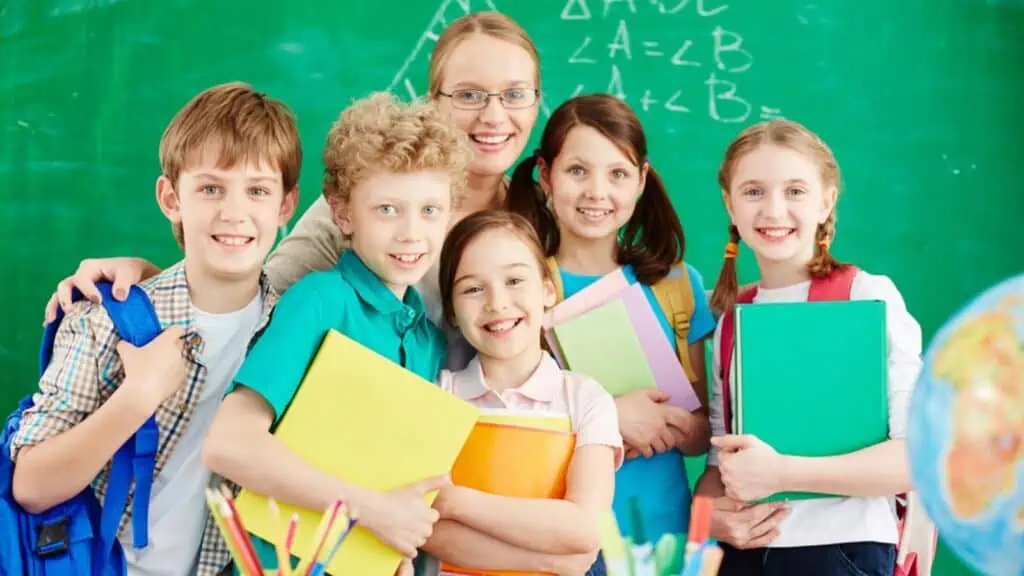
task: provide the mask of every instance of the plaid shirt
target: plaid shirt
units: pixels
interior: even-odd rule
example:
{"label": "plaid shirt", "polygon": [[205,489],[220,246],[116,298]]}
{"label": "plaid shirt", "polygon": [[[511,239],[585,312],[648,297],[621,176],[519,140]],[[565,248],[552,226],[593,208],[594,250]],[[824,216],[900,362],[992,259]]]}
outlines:
{"label": "plaid shirt", "polygon": [[[41,378],[32,408],[24,412],[20,427],[13,439],[12,450],[15,454],[21,447],[35,445],[68,430],[96,411],[113,393],[124,377],[123,365],[115,351],[119,336],[102,306],[79,301],[62,322],[55,337],[52,361]],[[203,342],[196,330],[183,263],[179,263],[140,285],[151,299],[163,329],[172,325],[182,326],[185,337],[186,385],[160,405],[155,414],[160,433],[159,447],[155,465],[155,474],[159,474],[192,418],[206,380],[206,368],[199,363]],[[204,527],[197,567],[198,576],[215,576],[231,562],[230,553],[212,517],[208,514]],[[277,298],[265,275],[261,273],[260,286],[263,297],[263,306],[257,332],[265,327]],[[103,500],[110,470],[109,462],[92,483],[99,499]],[[122,538],[126,538],[134,490],[133,483],[119,529]]]}

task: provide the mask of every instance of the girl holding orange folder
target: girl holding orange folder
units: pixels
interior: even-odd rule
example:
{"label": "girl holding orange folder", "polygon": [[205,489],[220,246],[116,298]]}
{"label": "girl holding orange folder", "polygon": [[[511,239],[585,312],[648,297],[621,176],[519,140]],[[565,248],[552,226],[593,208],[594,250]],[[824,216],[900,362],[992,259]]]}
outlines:
{"label": "girl holding orange folder", "polygon": [[[911,488],[903,437],[909,400],[921,366],[921,331],[892,280],[836,261],[829,249],[835,235],[836,206],[840,182],[839,168],[833,152],[820,138],[798,123],[785,120],[758,123],[741,132],[726,150],[718,178],[730,225],[724,267],[711,302],[724,314],[714,339],[714,378],[711,418],[715,439],[698,491],[717,498],[711,535],[727,544],[720,574],[733,575],[868,574],[893,575],[899,529],[892,507],[892,497]],[[723,343],[734,338],[733,303],[796,302],[827,299],[882,300],[886,305],[888,412],[888,440],[848,454],[825,457],[796,457],[779,453],[753,435],[732,435],[728,400],[733,364],[722,352],[732,353],[732,346]],[[756,517],[742,505],[780,492],[810,492],[843,496],[789,501],[787,513]],[[740,240],[753,250],[761,279],[753,289],[737,290],[736,260]],[[780,414],[778,418],[799,418],[799,414]]]}
{"label": "girl holding orange folder", "polygon": [[[701,274],[683,261],[684,233],[664,186],[650,160],[644,130],[635,112],[624,102],[606,93],[571,98],[556,109],[544,129],[539,148],[514,171],[509,194],[509,207],[531,221],[543,243],[560,297],[568,298],[620,269],[630,283],[639,283],[684,368],[702,407],[693,412],[665,403],[669,396],[654,388],[616,397],[620,428],[627,450],[627,460],[617,475],[613,510],[621,530],[642,545],[655,545],[663,535],[686,533],[691,495],[683,455],[700,455],[707,451],[710,433],[706,408],[707,392],[704,375],[704,339],[713,333],[715,322],[708,306]],[[684,297],[682,293],[692,293],[692,310],[669,310],[662,302]],[[632,513],[631,501],[639,505],[639,514]]]}
{"label": "girl holding orange folder", "polygon": [[[552,357],[541,348],[541,331],[546,307],[554,304],[554,289],[536,234],[524,218],[507,212],[485,211],[468,217],[451,230],[441,255],[440,286],[446,314],[478,352],[467,368],[454,372],[442,371],[441,387],[485,410],[515,410],[519,413],[566,416],[574,439],[567,454],[563,483],[556,480],[546,492],[528,494],[510,486],[519,483],[515,472],[483,481],[477,473],[475,481],[461,482],[458,463],[453,473],[453,485],[441,489],[434,505],[442,517],[424,548],[445,563],[469,567],[453,573],[488,574],[508,570],[566,574],[585,572],[599,551],[598,517],[612,505],[615,472],[624,455],[613,398],[596,382],[583,375],[561,370]],[[520,470],[523,477],[532,473],[532,461]],[[597,564],[589,574],[604,574],[603,564]]]}

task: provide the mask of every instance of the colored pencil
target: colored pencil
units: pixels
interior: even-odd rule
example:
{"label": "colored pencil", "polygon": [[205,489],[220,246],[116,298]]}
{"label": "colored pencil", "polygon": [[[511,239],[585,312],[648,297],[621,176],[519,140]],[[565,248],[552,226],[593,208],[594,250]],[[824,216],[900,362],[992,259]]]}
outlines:
{"label": "colored pencil", "polygon": [[312,565],[316,563],[318,553],[322,546],[324,540],[327,536],[331,525],[335,519],[342,504],[340,500],[332,504],[324,513],[321,518],[321,521],[313,537],[311,538],[309,551],[305,558],[301,559],[299,564],[295,569],[296,574],[304,575],[308,575]]}
{"label": "colored pencil", "polygon": [[[220,484],[220,492],[223,497],[223,502],[228,506],[240,532],[245,536],[241,544],[245,549],[246,553],[258,562],[258,557],[248,531],[245,527],[243,522],[235,506],[233,496],[231,492],[225,484]],[[260,573],[262,575],[262,569]]]}
{"label": "colored pencil", "polygon": [[208,493],[208,498],[212,498],[213,504],[212,508],[215,520],[219,514],[221,520],[219,524],[226,541],[233,542],[237,553],[235,560],[242,572],[247,575],[263,576],[263,570],[255,553],[251,551],[252,545],[247,532],[239,525],[237,516],[233,514],[231,506],[224,498],[223,494],[219,494],[211,490]]}
{"label": "colored pencil", "polygon": [[701,560],[700,576],[717,576],[723,557],[723,551],[721,547],[717,546],[713,546],[706,549]]}
{"label": "colored pencil", "polygon": [[310,572],[310,576],[322,576],[328,565],[330,565],[342,544],[357,522],[357,519],[354,512],[348,513],[348,520],[345,527],[339,531],[337,536],[326,558],[322,561],[317,561]]}
{"label": "colored pencil", "polygon": [[[274,545],[278,563],[278,576],[291,576],[292,571],[290,557],[286,548],[287,537],[288,533],[288,527],[284,527],[279,541]],[[271,513],[280,525],[282,519],[280,509],[275,499],[269,497],[268,503]]]}

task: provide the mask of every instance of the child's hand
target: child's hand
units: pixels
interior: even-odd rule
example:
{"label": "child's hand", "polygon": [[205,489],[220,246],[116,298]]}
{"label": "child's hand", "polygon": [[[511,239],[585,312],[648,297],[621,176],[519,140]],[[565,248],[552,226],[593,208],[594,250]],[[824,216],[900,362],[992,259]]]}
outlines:
{"label": "child's hand", "polygon": [[74,274],[62,280],[48,302],[45,309],[44,324],[55,320],[58,306],[66,313],[71,309],[73,289],[77,288],[89,300],[98,304],[102,298],[96,286],[97,282],[104,280],[113,282],[112,291],[115,298],[122,301],[126,298],[129,287],[157,274],[160,270],[146,260],[126,257],[117,257],[113,258],[93,259],[83,260]]}
{"label": "child's hand", "polygon": [[178,391],[185,382],[185,361],[183,357],[183,330],[177,326],[170,326],[142,348],[137,348],[124,340],[117,343],[117,352],[124,366],[125,382],[132,386],[132,392],[139,401],[140,407],[150,413],[155,412],[159,405]]}
{"label": "child's hand", "polygon": [[660,405],[671,397],[661,390],[651,388],[619,396],[615,399],[619,422],[620,432],[626,444],[648,458],[671,449],[675,446],[675,440],[666,421]]}
{"label": "child's hand", "polygon": [[414,576],[414,567],[411,559],[403,558],[396,571],[394,576]]}
{"label": "child's hand", "polygon": [[719,497],[714,499],[714,507],[710,533],[711,537],[741,549],[765,547],[778,537],[780,523],[790,512],[782,502],[762,503],[745,507],[742,502],[726,497]]}
{"label": "child's hand", "polygon": [[449,519],[453,518],[453,510],[454,502],[457,497],[456,492],[462,490],[472,490],[470,489],[449,484],[443,486],[439,489],[432,506],[439,514],[441,519]]}
{"label": "child's hand", "polygon": [[780,456],[774,449],[753,435],[727,435],[712,438],[711,442],[720,449],[719,456],[719,468],[726,495],[739,501],[746,502],[760,499],[784,490],[780,474],[783,469]]}
{"label": "child's hand", "polygon": [[418,548],[424,545],[432,533],[434,524],[439,518],[439,513],[425,502],[424,496],[428,493],[449,484],[448,476],[438,476],[420,481],[387,493],[373,493],[363,502],[359,503],[360,522],[371,531],[385,544],[409,559],[415,558]]}

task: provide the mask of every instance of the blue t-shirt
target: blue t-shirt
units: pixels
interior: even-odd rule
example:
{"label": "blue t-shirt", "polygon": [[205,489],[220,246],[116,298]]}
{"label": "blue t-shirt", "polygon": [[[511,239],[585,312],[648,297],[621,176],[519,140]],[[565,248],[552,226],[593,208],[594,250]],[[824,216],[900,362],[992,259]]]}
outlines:
{"label": "blue t-shirt", "polygon": [[[691,495],[682,453],[677,448],[647,459],[641,457],[626,461],[617,473],[613,509],[622,535],[634,537],[633,518],[630,508],[630,500],[635,497],[639,504],[645,538],[653,545],[665,533],[684,534],[688,528]],[[709,306],[701,274],[695,268],[686,264],[695,304],[687,341],[692,344],[713,333],[716,323]],[[598,280],[601,276],[579,275],[559,270],[566,299]],[[678,354],[674,329],[658,303],[650,286],[644,285],[643,290],[658,318],[666,337]],[[625,266],[623,272],[630,284],[638,282],[633,266]]]}

